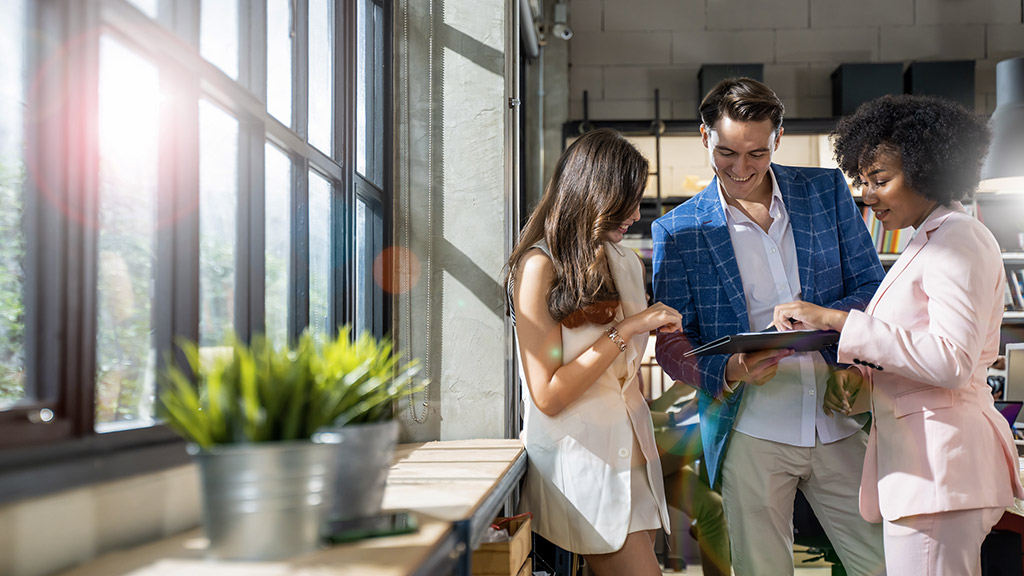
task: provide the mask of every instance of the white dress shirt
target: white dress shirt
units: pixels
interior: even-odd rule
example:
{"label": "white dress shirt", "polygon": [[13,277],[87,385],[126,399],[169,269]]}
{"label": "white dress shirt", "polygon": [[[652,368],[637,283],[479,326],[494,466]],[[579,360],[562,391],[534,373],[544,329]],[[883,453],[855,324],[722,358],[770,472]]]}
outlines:
{"label": "white dress shirt", "polygon": [[[863,426],[862,417],[852,418],[837,414],[833,417],[825,416],[822,407],[829,372],[827,364],[818,352],[795,354],[780,361],[777,375],[763,386],[746,385],[733,430],[761,439],[802,447],[814,447],[816,432],[822,443],[830,443],[850,436]],[[719,192],[742,282],[751,331],[762,331],[772,323],[775,305],[801,299],[801,289],[796,248],[788,214],[774,173],[769,169],[773,189],[769,211],[772,221],[767,233],[738,209],[727,203],[719,181]]]}

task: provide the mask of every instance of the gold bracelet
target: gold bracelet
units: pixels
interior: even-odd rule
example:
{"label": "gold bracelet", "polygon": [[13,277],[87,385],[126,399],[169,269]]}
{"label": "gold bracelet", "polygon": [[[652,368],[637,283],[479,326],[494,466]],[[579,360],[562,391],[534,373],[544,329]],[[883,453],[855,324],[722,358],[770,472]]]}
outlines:
{"label": "gold bracelet", "polygon": [[615,326],[609,328],[606,332],[607,337],[612,340],[612,342],[616,344],[620,350],[620,352],[624,352],[626,349],[626,342],[622,338],[617,331]]}

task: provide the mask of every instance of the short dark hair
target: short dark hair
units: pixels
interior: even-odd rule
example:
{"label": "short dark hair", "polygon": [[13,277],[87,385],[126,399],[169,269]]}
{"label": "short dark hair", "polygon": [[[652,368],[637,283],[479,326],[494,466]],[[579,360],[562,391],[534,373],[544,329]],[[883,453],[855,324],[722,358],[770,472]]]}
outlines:
{"label": "short dark hair", "polygon": [[751,122],[770,120],[776,130],[782,125],[785,107],[774,91],[764,84],[756,80],[744,77],[725,79],[714,86],[703,99],[699,108],[700,117],[703,124],[709,128],[713,128],[716,122],[724,115],[738,121]]}
{"label": "short dark hair", "polygon": [[990,130],[986,120],[979,115],[950,100],[918,95],[887,95],[860,105],[853,114],[841,119],[831,135],[839,167],[860,185],[859,173],[877,160],[879,154],[895,151],[902,157],[903,177],[908,187],[927,198],[948,206],[952,202],[971,198],[980,180],[980,171],[989,146]]}

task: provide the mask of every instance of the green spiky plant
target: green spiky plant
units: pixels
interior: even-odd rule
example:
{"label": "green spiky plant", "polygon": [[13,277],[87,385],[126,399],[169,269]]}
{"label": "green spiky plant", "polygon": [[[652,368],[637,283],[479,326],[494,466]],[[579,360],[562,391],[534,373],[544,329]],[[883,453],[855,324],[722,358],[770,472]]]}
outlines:
{"label": "green spiky plant", "polygon": [[337,338],[321,343],[319,350],[308,332],[303,333],[296,346],[276,348],[263,336],[256,336],[249,346],[235,339],[229,342],[225,355],[202,360],[198,346],[190,341],[180,343],[197,384],[171,361],[161,375],[162,383],[160,396],[163,416],[169,426],[204,450],[222,444],[308,439],[321,428],[391,420],[393,402],[423,388],[424,383],[414,379],[420,368],[418,360],[401,363],[389,339],[378,340],[366,332],[352,340],[350,326],[340,330]]}

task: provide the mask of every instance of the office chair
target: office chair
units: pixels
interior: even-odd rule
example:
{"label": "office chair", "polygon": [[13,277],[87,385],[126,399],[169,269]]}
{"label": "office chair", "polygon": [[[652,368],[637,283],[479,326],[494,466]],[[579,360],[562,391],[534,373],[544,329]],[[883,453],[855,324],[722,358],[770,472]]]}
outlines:
{"label": "office chair", "polygon": [[847,572],[843,566],[834,548],[808,502],[802,492],[798,490],[794,503],[794,516],[793,520],[794,532],[794,544],[808,548],[807,552],[815,557],[805,561],[812,561],[822,559],[832,564],[831,571],[831,576],[847,576]]}

